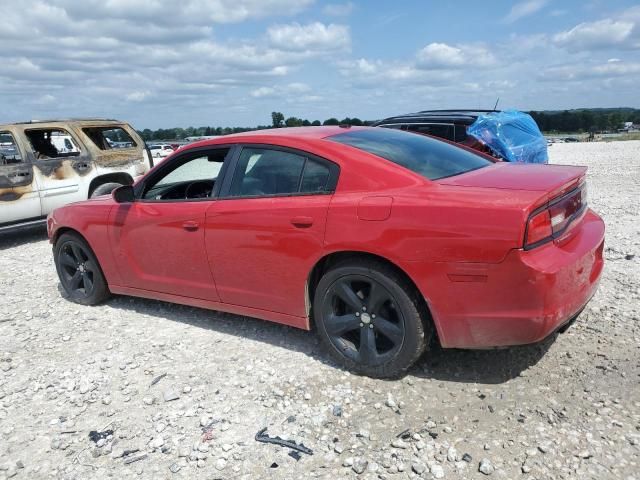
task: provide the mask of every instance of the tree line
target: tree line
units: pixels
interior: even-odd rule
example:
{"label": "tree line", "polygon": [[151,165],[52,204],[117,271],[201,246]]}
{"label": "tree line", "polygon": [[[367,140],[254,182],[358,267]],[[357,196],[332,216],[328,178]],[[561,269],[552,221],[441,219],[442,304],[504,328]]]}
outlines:
{"label": "tree line", "polygon": [[[532,111],[528,112],[536,122],[541,130],[546,133],[561,132],[592,132],[615,131],[621,128],[625,121],[640,125],[640,109],[620,108],[618,109],[586,109],[555,111]],[[155,130],[147,129],[138,132],[145,141],[164,140],[174,139],[183,140],[189,137],[196,137],[222,135],[263,129],[287,127],[331,125],[349,124],[354,126],[369,125],[375,121],[347,117],[342,119],[332,117],[323,121],[303,119],[296,117],[287,117],[281,112],[271,112],[271,124],[254,127],[214,127],[210,126],[160,129]]]}

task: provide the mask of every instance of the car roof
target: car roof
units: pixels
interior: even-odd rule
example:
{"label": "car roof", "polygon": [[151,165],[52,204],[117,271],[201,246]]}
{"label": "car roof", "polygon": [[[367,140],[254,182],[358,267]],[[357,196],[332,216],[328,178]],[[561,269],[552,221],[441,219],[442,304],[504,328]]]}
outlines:
{"label": "car roof", "polygon": [[413,113],[399,115],[390,117],[377,121],[372,125],[395,124],[429,122],[454,122],[466,124],[471,124],[482,114],[493,112],[497,112],[499,110],[463,109],[449,109],[447,110],[425,110]]}
{"label": "car roof", "polygon": [[0,127],[11,125],[14,126],[31,126],[29,125],[38,126],[45,125],[51,127],[73,124],[80,126],[103,126],[111,126],[126,123],[115,119],[95,118],[71,118],[69,119],[37,120],[33,120],[21,122],[17,122],[0,125]]}
{"label": "car roof", "polygon": [[259,141],[290,139],[315,140],[320,140],[336,134],[345,133],[345,131],[366,129],[372,127],[340,126],[309,126],[307,127],[288,127],[268,129],[256,130],[220,136],[213,139],[206,139],[189,144],[189,149],[193,146],[200,146],[215,145],[227,143],[238,143],[238,141]]}

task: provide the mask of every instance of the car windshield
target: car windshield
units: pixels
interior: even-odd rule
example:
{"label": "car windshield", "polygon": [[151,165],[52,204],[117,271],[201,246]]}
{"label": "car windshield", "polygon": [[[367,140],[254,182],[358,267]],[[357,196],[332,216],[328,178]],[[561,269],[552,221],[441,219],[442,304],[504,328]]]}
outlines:
{"label": "car windshield", "polygon": [[334,135],[326,139],[348,145],[389,160],[431,180],[435,180],[460,174],[490,165],[492,162],[480,156],[463,149],[423,135],[378,127],[367,129],[350,131]]}

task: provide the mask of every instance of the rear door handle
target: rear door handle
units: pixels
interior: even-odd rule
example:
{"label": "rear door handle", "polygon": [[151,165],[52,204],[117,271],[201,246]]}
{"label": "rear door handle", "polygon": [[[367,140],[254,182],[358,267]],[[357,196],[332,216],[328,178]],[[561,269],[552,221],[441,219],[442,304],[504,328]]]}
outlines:
{"label": "rear door handle", "polygon": [[313,219],[312,217],[304,216],[296,216],[291,219],[291,224],[296,227],[299,228],[307,228],[312,226],[313,224]]}
{"label": "rear door handle", "polygon": [[182,226],[184,230],[189,231],[197,231],[199,228],[199,223],[194,221],[185,221]]}

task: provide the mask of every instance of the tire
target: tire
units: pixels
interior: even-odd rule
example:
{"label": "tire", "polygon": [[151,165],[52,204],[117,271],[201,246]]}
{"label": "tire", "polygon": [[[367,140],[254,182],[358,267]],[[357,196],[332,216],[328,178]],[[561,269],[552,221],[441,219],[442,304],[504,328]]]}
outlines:
{"label": "tire", "polygon": [[71,301],[84,305],[96,305],[108,299],[111,295],[99,263],[88,243],[79,235],[71,233],[65,233],[60,236],[54,247],[54,259],[58,275],[62,286]]}
{"label": "tire", "polygon": [[108,182],[110,183],[105,183],[98,186],[90,193],[90,198],[94,198],[100,196],[109,194],[115,189],[123,185],[124,184],[113,182]]}
{"label": "tire", "polygon": [[423,308],[419,293],[401,273],[384,262],[368,259],[341,262],[326,272],[320,280],[315,291],[313,306],[313,315],[320,338],[332,358],[343,367],[357,374],[377,378],[397,378],[406,372],[425,351],[432,337],[433,329],[428,312]]}

